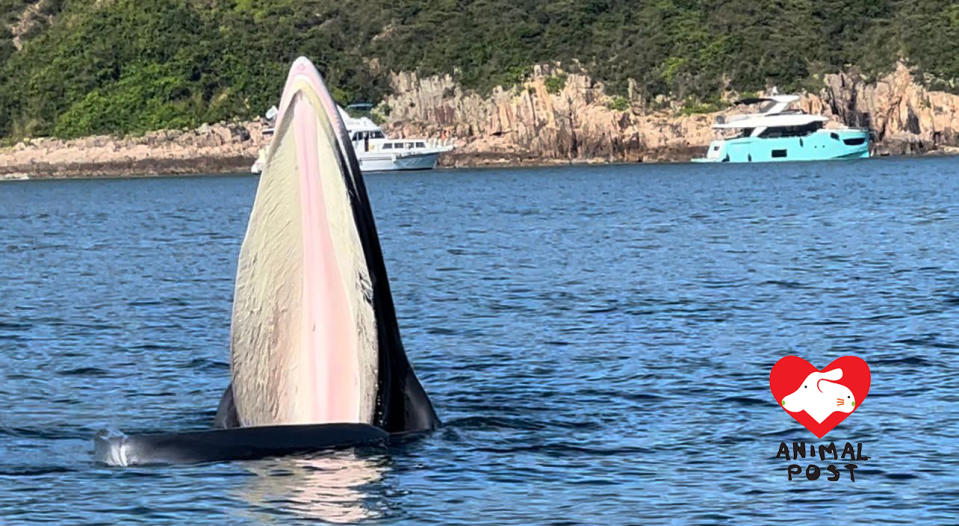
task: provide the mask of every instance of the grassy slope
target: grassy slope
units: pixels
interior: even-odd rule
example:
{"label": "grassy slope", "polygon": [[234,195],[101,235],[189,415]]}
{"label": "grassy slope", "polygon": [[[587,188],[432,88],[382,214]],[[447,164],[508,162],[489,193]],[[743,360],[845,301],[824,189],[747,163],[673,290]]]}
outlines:
{"label": "grassy slope", "polygon": [[[186,127],[236,116],[249,118],[273,103],[289,62],[301,53],[315,59],[341,101],[375,100],[385,92],[387,71],[453,72],[465,86],[482,91],[519,81],[532,64],[554,61],[577,63],[622,95],[633,79],[642,97],[652,99],[659,95],[694,101],[716,101],[725,90],[754,91],[774,84],[785,90],[800,87],[815,75],[853,64],[869,72],[882,72],[903,55],[940,87],[954,89],[959,70],[959,7],[949,0],[781,0],[772,3],[752,0],[658,0],[641,2],[617,0],[373,0],[345,3],[325,0],[44,0],[54,22],[31,33],[22,51],[13,53],[8,36],[0,38],[0,136],[54,135],[68,137],[97,133],[134,133],[162,127]],[[22,0],[0,0],[0,13],[6,23],[27,3]]]}

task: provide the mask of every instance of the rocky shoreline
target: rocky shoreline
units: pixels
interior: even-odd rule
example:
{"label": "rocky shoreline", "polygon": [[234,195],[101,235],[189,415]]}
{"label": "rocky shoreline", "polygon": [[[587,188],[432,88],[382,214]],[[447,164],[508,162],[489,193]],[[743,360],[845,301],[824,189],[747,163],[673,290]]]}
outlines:
{"label": "rocky shoreline", "polygon": [[[151,132],[141,137],[118,138],[106,136],[96,136],[73,140],[43,139],[28,140],[11,147],[0,147],[0,180],[124,178],[187,175],[247,174],[261,147],[268,145],[268,137],[263,136],[264,123],[258,122],[206,125],[198,130]],[[623,161],[601,157],[554,158],[500,150],[482,151],[464,141],[458,141],[458,149],[440,157],[439,167],[447,168],[537,166],[554,166],[576,164],[603,164]],[[657,161],[679,161],[690,158],[704,148],[687,148],[653,152]]]}
{"label": "rocky shoreline", "polygon": [[[643,106],[641,97],[610,97],[603,86],[585,75],[565,72],[557,66],[538,66],[523,84],[506,90],[498,88],[486,96],[463,90],[448,76],[421,78],[409,73],[392,75],[394,94],[376,109],[385,117],[384,130],[392,136],[416,136],[455,140],[456,150],[440,157],[441,167],[511,166],[686,161],[701,155],[714,135],[710,127],[716,117],[740,111],[737,107],[711,113],[688,114],[681,105],[664,103],[654,108]],[[120,177],[233,173],[247,173],[261,148],[268,143],[263,122],[207,124],[195,130],[151,132],[139,137],[119,138],[100,136],[72,140],[34,139],[0,149],[0,180],[19,179]],[[821,92],[803,94],[801,109],[830,117],[830,126],[866,127],[876,132],[875,155],[959,153],[959,95],[927,90],[916,82],[908,68],[901,63],[894,72],[870,83],[852,71],[824,77]]]}
{"label": "rocky shoreline", "polygon": [[[742,108],[730,107],[718,112],[698,113],[678,102],[660,101],[648,105],[630,89],[629,97],[609,96],[604,85],[583,74],[564,71],[558,66],[537,66],[523,85],[506,90],[498,88],[486,97],[462,89],[449,75],[421,78],[408,72],[392,76],[393,94],[381,109],[388,117],[389,131],[402,136],[456,137],[458,155],[548,160],[604,159],[609,162],[687,161],[702,155],[713,136],[711,126],[717,117],[742,112]],[[852,71],[824,76],[819,92],[803,94],[799,106],[805,111],[829,117],[828,127],[853,126],[875,131],[874,155],[902,155],[932,153],[959,153],[959,95],[925,89],[902,62],[895,70],[879,79],[869,80]]]}
{"label": "rocky shoreline", "polygon": [[106,136],[96,136],[72,140],[38,139],[24,141],[14,146],[0,149],[0,179],[44,179],[153,176],[162,175],[186,175],[248,172],[260,149],[269,140],[263,135],[264,124],[257,122],[208,125],[189,131],[170,130],[151,132],[139,137],[118,138]]}

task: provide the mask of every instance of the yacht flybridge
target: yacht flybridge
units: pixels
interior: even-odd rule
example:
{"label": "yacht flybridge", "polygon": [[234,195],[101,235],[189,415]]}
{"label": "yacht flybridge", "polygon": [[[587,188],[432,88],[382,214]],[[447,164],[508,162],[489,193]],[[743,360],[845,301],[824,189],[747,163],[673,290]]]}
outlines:
{"label": "yacht flybridge", "polygon": [[705,158],[694,159],[694,162],[751,162],[798,161],[869,158],[869,131],[857,129],[822,129],[828,119],[822,116],[809,114],[789,107],[800,98],[794,95],[775,95],[766,98],[746,99],[736,102],[743,105],[762,103],[759,113],[736,115],[726,118],[718,117],[712,128],[728,136],[711,142]]}

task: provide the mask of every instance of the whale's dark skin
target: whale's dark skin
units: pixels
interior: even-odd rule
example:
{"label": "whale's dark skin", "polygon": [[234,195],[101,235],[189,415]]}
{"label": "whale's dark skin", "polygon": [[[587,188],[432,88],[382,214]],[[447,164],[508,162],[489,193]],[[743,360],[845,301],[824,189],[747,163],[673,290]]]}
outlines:
{"label": "whale's dark skin", "polygon": [[98,458],[105,463],[124,465],[195,463],[237,460],[248,460],[347,447],[386,445],[390,435],[379,428],[365,424],[317,424],[311,425],[246,427],[229,430],[217,430],[110,437],[106,435],[98,436],[95,443]]}

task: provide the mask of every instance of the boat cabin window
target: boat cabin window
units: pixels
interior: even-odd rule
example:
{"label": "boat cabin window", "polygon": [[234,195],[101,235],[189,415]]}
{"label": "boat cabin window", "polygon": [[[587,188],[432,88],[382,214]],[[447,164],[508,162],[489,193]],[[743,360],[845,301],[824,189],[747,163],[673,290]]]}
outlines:
{"label": "boat cabin window", "polygon": [[786,158],[787,156],[787,150],[785,149],[778,149],[776,150],[772,150],[771,153],[771,157],[774,158]]}
{"label": "boat cabin window", "polygon": [[753,134],[754,128],[743,128],[741,134],[736,137],[737,138],[744,138],[749,137]]}
{"label": "boat cabin window", "polygon": [[386,143],[382,146],[384,150],[393,148],[393,144],[391,143]]}
{"label": "boat cabin window", "polygon": [[800,126],[790,126],[770,127],[760,133],[759,137],[764,138],[801,137],[809,135],[817,131],[822,128],[823,122],[813,122],[806,125]]}
{"label": "boat cabin window", "polygon": [[351,141],[357,141],[369,139],[381,139],[385,137],[382,131],[375,131],[371,132],[367,131],[359,131],[353,133],[351,137]]}
{"label": "boat cabin window", "polygon": [[856,137],[858,138],[854,138],[844,139],[844,144],[852,146],[861,145],[865,142],[865,138],[863,137]]}
{"label": "boat cabin window", "polygon": [[425,143],[423,142],[417,142],[416,145],[417,148],[425,148]]}

